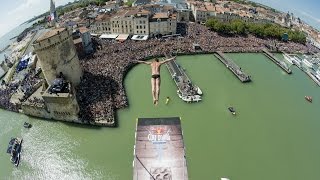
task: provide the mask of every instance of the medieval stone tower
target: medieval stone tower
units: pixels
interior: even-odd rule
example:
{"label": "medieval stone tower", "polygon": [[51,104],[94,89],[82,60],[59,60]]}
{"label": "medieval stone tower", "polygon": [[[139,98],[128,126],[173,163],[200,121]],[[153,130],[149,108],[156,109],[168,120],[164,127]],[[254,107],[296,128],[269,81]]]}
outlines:
{"label": "medieval stone tower", "polygon": [[33,44],[34,49],[39,58],[42,70],[44,74],[46,80],[49,85],[52,85],[53,80],[62,72],[68,81],[70,81],[73,86],[77,86],[80,82],[82,75],[82,71],[74,44],[73,43],[71,30],[64,28],[59,28],[57,29],[53,29],[47,32],[38,38]]}

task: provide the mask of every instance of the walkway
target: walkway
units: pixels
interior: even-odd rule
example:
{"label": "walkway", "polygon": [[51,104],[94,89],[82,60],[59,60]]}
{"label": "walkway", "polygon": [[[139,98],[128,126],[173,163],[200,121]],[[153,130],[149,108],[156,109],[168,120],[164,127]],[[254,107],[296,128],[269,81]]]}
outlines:
{"label": "walkway", "polygon": [[280,63],[283,61],[278,60],[274,55],[265,49],[263,49],[263,51],[264,55],[274,62],[276,64],[281,68],[288,74],[291,74],[292,73],[291,69],[288,68],[285,63]]}
{"label": "walkway", "polygon": [[240,67],[235,64],[230,58],[226,57],[224,53],[220,51],[218,51],[213,55],[217,58],[234,74],[241,82],[246,83],[244,82],[249,82],[251,81],[251,77],[245,74]]}

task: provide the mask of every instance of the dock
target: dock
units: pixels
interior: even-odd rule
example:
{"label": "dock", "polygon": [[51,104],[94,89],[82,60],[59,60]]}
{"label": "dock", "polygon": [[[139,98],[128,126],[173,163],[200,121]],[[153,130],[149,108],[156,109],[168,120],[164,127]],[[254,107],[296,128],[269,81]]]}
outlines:
{"label": "dock", "polygon": [[271,60],[282,69],[288,74],[291,74],[292,73],[291,69],[288,68],[285,63],[281,63],[281,61],[277,59],[274,55],[265,49],[263,49],[263,54]]}
{"label": "dock", "polygon": [[135,137],[133,168],[133,180],[145,180],[168,179],[188,180],[188,176],[186,156],[182,130],[181,125],[180,117],[169,117],[167,118],[137,118]]}
{"label": "dock", "polygon": [[179,64],[177,64],[176,60],[173,60],[166,63],[166,66],[168,70],[178,89],[177,93],[178,95],[183,101],[188,102],[198,102],[202,100],[201,98],[202,92],[199,87],[193,84],[192,83],[190,79],[182,68]]}
{"label": "dock", "polygon": [[240,67],[235,64],[231,59],[224,55],[226,54],[222,53],[224,52],[218,51],[213,55],[217,58],[234,74],[242,83],[249,82],[251,81],[251,77],[245,74]]}

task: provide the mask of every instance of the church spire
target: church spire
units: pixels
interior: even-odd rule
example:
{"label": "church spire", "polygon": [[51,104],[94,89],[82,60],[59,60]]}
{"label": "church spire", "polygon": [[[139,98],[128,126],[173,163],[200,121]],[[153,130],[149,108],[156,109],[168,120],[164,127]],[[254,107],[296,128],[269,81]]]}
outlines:
{"label": "church spire", "polygon": [[55,7],[55,3],[54,0],[50,0],[50,13],[49,18],[50,16],[50,22],[51,26],[55,26],[55,22],[56,23],[58,19]]}

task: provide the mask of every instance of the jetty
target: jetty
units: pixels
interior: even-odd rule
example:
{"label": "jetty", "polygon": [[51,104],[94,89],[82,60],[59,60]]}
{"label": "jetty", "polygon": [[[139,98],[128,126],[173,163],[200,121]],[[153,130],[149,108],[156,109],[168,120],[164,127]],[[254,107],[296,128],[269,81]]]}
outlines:
{"label": "jetty", "polygon": [[198,102],[202,100],[201,98],[202,92],[199,87],[193,84],[192,83],[190,79],[180,65],[174,60],[173,60],[166,63],[166,66],[168,70],[178,89],[177,92],[178,95],[183,101],[188,102]]}
{"label": "jetty", "polygon": [[281,61],[277,59],[274,55],[265,49],[261,50],[263,51],[263,54],[271,60],[282,69],[288,74],[291,74],[292,73],[291,69],[288,68],[285,63],[281,63]]}
{"label": "jetty", "polygon": [[224,55],[226,54],[222,53],[224,52],[218,51],[213,55],[217,58],[234,74],[241,82],[246,83],[244,82],[249,82],[251,81],[251,77],[245,74],[240,67],[235,64],[231,59]]}
{"label": "jetty", "polygon": [[180,117],[169,117],[167,118],[137,118],[135,137],[135,142],[133,156],[134,154],[133,165],[133,180],[146,180],[167,179],[188,180],[188,176],[186,156]]}

